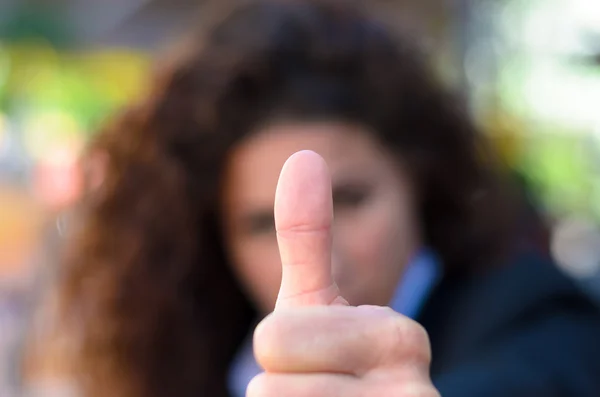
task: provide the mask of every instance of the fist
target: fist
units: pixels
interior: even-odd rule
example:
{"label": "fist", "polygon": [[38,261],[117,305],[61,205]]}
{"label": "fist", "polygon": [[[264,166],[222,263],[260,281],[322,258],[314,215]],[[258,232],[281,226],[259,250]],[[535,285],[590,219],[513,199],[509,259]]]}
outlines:
{"label": "fist", "polygon": [[256,359],[265,372],[254,378],[248,387],[247,397],[344,397],[348,396],[439,397],[429,378],[430,348],[427,333],[419,324],[385,307],[365,306],[351,307],[341,295],[331,272],[331,229],[333,213],[330,176],[324,160],[314,152],[304,151],[291,156],[283,167],[278,184],[275,203],[275,218],[282,265],[282,281],[275,311],[261,322],[255,330],[254,347]]}

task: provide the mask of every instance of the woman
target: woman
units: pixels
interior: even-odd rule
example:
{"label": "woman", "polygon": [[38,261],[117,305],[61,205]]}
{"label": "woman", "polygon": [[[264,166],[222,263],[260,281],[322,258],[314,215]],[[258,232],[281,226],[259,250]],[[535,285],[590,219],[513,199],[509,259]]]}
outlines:
{"label": "woman", "polygon": [[76,326],[83,327],[80,366],[87,395],[160,396],[241,396],[248,380],[259,372],[246,339],[256,322],[273,310],[282,273],[273,218],[275,188],[283,162],[296,151],[310,149],[322,155],[331,171],[335,215],[332,266],[337,285],[348,302],[357,305],[386,305],[422,323],[432,339],[432,379],[443,396],[593,396],[600,391],[596,374],[600,351],[591,345],[600,329],[599,317],[590,303],[542,257],[525,251],[514,228],[509,186],[495,167],[485,143],[458,104],[432,79],[408,43],[395,40],[385,28],[346,1],[251,1],[199,37],[189,54],[158,80],[151,95],[105,131],[98,146],[108,157],[104,180],[88,210],[85,225],[67,269],[66,302]]}

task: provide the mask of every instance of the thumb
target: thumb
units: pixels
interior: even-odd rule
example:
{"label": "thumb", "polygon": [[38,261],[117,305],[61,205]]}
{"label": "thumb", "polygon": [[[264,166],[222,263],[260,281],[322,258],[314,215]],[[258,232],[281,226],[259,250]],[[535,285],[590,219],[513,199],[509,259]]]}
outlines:
{"label": "thumb", "polygon": [[278,183],[275,200],[275,220],[278,242],[282,265],[282,279],[276,308],[315,305],[348,304],[339,294],[339,290],[333,279],[331,264],[331,245],[332,239],[331,230],[333,211],[330,174],[327,165],[322,157],[311,151],[301,151],[291,156],[283,166]]}

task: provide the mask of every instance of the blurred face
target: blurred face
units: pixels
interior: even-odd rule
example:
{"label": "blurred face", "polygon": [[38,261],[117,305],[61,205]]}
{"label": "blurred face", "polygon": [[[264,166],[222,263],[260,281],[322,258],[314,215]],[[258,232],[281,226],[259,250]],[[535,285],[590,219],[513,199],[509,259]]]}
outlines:
{"label": "blurred face", "polygon": [[280,170],[289,156],[297,151],[308,149],[319,153],[327,162],[331,171],[334,208],[332,263],[334,277],[344,297],[352,304],[388,305],[406,264],[420,244],[414,194],[407,174],[398,160],[391,157],[364,129],[350,124],[317,122],[311,123],[275,124],[253,134],[233,151],[229,162],[223,193],[223,220],[226,242],[234,270],[258,309],[264,313],[270,312],[274,306],[281,279],[281,268],[273,217],[274,198]]}

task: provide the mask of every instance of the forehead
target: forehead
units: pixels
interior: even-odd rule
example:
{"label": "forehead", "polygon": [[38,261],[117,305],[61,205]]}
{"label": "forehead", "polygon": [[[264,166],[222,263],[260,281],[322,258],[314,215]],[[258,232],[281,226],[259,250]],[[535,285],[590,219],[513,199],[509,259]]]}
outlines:
{"label": "forehead", "polygon": [[289,156],[300,150],[312,150],[320,154],[327,162],[334,180],[337,175],[373,166],[382,155],[380,147],[366,130],[359,126],[338,122],[313,122],[305,123],[274,124],[259,131],[251,136],[232,151],[226,173],[225,194],[228,201],[234,200],[237,205],[250,204],[265,204],[273,201],[280,170]]}

